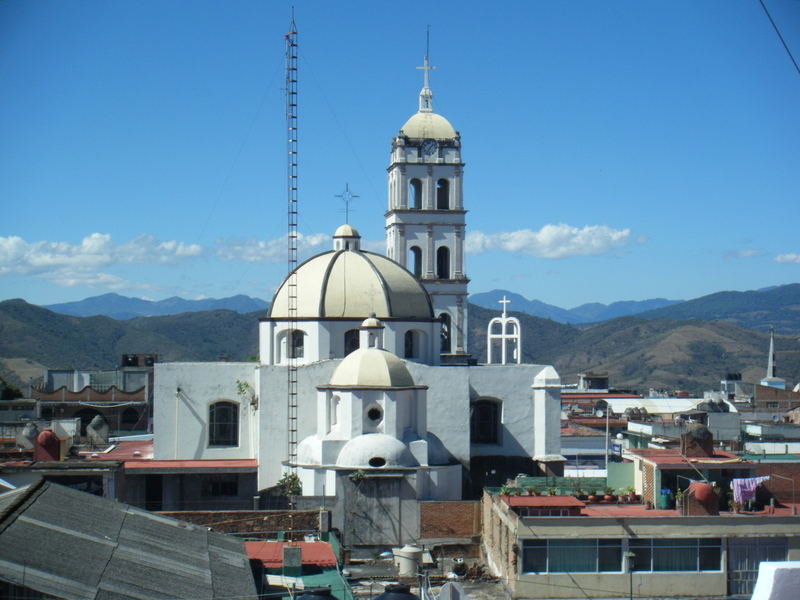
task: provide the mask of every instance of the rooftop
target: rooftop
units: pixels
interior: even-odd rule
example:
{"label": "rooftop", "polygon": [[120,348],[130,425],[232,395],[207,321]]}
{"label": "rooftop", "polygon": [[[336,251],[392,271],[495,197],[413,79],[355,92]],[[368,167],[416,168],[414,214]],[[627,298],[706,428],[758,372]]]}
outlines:
{"label": "rooftop", "polygon": [[331,546],[325,542],[288,542],[266,541],[245,542],[245,548],[249,559],[261,561],[265,568],[280,568],[283,564],[283,548],[288,545],[301,547],[301,560],[303,565],[311,565],[321,567],[334,567],[337,562]]}
{"label": "rooftop", "polygon": [[140,600],[171,598],[204,598],[208,600],[235,597],[244,600],[256,598],[256,589],[243,544],[235,538],[211,531],[206,528],[161,516],[121,503],[52,483],[41,482],[0,495],[0,579],[52,597],[79,600],[107,598],[136,598]]}
{"label": "rooftop", "polygon": [[661,469],[681,469],[692,466],[701,466],[705,468],[753,469],[754,464],[734,454],[720,450],[714,450],[713,456],[705,457],[691,457],[680,454],[680,450],[674,448],[662,449],[627,449],[624,455],[638,457],[654,464]]}

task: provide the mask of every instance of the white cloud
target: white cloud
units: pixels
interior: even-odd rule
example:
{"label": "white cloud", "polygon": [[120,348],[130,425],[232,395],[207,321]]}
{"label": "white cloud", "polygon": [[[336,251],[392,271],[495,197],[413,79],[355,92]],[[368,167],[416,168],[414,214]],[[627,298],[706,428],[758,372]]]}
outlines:
{"label": "white cloud", "polygon": [[115,244],[109,234],[93,233],[86,236],[78,243],[44,241],[28,242],[18,236],[0,237],[0,275],[29,275],[46,279],[64,287],[87,286],[116,290],[125,289],[153,289],[149,285],[133,283],[111,274],[105,273],[99,270],[121,264],[165,264],[200,255],[202,246],[174,241],[158,241],[153,235],[143,234],[121,244]]}
{"label": "white cloud", "polygon": [[75,271],[92,270],[116,264],[162,264],[200,255],[202,251],[202,246],[174,241],[159,242],[153,235],[143,234],[121,244],[115,244],[109,234],[93,233],[83,238],[78,244],[44,241],[28,242],[17,236],[0,237],[0,275],[10,274],[39,275],[53,274],[59,271]]}
{"label": "white cloud", "polygon": [[774,257],[775,262],[783,264],[800,264],[800,254],[794,253],[788,253],[784,254],[781,254]]}
{"label": "white cloud", "polygon": [[631,232],[628,228],[617,230],[603,225],[585,226],[580,229],[564,224],[543,226],[538,232],[528,229],[490,234],[486,234],[476,230],[468,232],[465,242],[465,251],[471,255],[491,250],[528,254],[542,258],[555,259],[586,255],[596,255],[608,253],[613,249],[629,242]]}
{"label": "white cloud", "polygon": [[[260,240],[253,238],[234,240],[216,240],[218,247],[215,253],[221,258],[227,260],[236,260],[248,262],[266,262],[279,263],[287,260],[287,239],[285,235],[271,240]],[[307,235],[299,234],[297,242],[298,250],[301,255],[306,255],[331,239],[329,235],[320,233]]]}
{"label": "white cloud", "polygon": [[758,250],[752,249],[743,249],[745,250],[740,250],[736,252],[736,255],[741,258],[749,258],[757,255],[758,254]]}

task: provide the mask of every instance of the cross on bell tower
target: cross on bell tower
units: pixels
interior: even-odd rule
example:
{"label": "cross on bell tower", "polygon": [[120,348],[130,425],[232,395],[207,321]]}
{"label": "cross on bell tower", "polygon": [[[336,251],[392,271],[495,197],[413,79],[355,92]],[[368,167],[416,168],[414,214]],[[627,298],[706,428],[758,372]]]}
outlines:
{"label": "cross on bell tower", "polygon": [[388,204],[386,216],[387,256],[401,264],[417,276],[430,295],[435,315],[442,322],[441,361],[450,364],[464,364],[469,361],[467,331],[467,279],[464,267],[465,214],[462,189],[463,167],[460,136],[447,119],[433,111],[430,73],[433,69],[427,51],[423,61],[423,85],[419,95],[418,111],[409,118],[393,139],[388,176]]}

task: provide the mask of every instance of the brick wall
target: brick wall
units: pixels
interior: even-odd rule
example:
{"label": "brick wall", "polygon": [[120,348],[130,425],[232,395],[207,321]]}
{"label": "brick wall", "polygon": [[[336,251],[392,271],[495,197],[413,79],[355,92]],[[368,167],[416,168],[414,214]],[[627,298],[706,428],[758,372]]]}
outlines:
{"label": "brick wall", "polygon": [[793,481],[798,503],[800,501],[800,463],[795,462],[791,463],[759,463],[756,469],[755,476],[762,476],[775,474],[783,477],[787,477],[792,480],[788,481],[774,476],[763,484],[779,502],[786,503],[792,503],[792,482]]}
{"label": "brick wall", "polygon": [[420,538],[425,539],[456,538],[470,538],[481,534],[481,513],[479,501],[453,501],[451,502],[420,502]]}
{"label": "brick wall", "polygon": [[175,511],[158,513],[173,518],[212,528],[214,531],[226,533],[251,534],[247,536],[268,539],[275,539],[279,531],[287,531],[291,529],[297,532],[301,540],[303,534],[319,530],[319,511],[297,511],[292,514],[288,511]]}

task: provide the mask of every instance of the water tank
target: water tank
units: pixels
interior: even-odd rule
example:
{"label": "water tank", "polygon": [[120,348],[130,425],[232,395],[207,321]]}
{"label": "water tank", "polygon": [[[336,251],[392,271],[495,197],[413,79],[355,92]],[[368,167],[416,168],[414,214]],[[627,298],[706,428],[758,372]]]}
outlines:
{"label": "water tank", "polygon": [[332,594],[330,588],[326,587],[315,588],[307,589],[298,595],[296,596],[297,600],[330,600],[331,598],[335,598]]}
{"label": "water tank", "polygon": [[42,431],[36,438],[34,448],[34,460],[39,461],[60,461],[60,443],[54,432],[49,428]]}
{"label": "water tank", "polygon": [[414,577],[417,575],[422,555],[422,549],[410,544],[408,544],[401,548],[394,551],[398,568],[398,573],[400,577]]}
{"label": "water tank", "polygon": [[419,600],[418,596],[415,595],[410,592],[410,587],[406,585],[396,584],[391,584],[386,586],[383,593],[377,596],[374,600]]}

